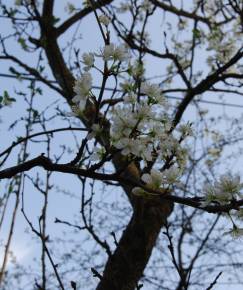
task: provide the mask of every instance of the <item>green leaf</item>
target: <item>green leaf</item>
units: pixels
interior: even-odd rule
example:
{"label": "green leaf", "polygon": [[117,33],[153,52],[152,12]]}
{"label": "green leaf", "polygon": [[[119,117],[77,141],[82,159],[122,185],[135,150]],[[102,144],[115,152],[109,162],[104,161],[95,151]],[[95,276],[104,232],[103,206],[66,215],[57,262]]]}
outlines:
{"label": "green leaf", "polygon": [[8,106],[12,104],[12,103],[17,101],[15,100],[17,99],[10,97],[9,93],[5,90],[4,89],[3,96],[1,96],[0,102],[2,106]]}
{"label": "green leaf", "polygon": [[17,142],[21,142],[19,141],[23,140],[23,137],[17,137],[16,143]]}
{"label": "green leaf", "polygon": [[29,50],[28,49],[26,42],[26,40],[24,38],[20,37],[19,36],[18,42],[25,51]]}
{"label": "green leaf", "polygon": [[201,36],[201,31],[200,30],[196,28],[197,29],[193,29],[192,33],[193,31],[193,36],[196,38],[200,38]]}
{"label": "green leaf", "polygon": [[38,111],[33,109],[33,117],[34,119],[38,117],[39,116],[39,112]]}
{"label": "green leaf", "polygon": [[54,25],[60,21],[60,18],[53,16],[52,21],[53,26]]}
{"label": "green leaf", "polygon": [[36,93],[40,94],[41,96],[42,94],[42,90],[39,86],[37,89],[36,87]]}
{"label": "green leaf", "polygon": [[13,187],[11,183],[8,189],[8,193],[11,193],[13,191]]}

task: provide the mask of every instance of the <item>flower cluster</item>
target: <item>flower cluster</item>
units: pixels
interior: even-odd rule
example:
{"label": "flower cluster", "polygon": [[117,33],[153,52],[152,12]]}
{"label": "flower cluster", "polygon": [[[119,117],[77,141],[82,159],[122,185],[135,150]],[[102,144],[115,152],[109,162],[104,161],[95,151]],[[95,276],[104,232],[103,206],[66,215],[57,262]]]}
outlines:
{"label": "flower cluster", "polygon": [[[146,173],[142,175],[141,179],[150,190],[158,190],[161,188],[167,188],[171,185],[174,185],[178,183],[181,175],[181,171],[179,168],[175,167],[171,167],[171,168],[165,170],[161,172],[161,171],[154,169],[151,170],[150,174]],[[148,194],[145,190],[140,187],[134,187],[132,191],[135,195],[148,195]]]}
{"label": "flower cluster", "polygon": [[105,148],[103,147],[95,147],[91,156],[90,155],[90,160],[93,161],[97,161],[102,160],[106,153]]}
{"label": "flower cluster", "polygon": [[90,91],[92,87],[92,77],[90,73],[89,72],[85,72],[78,80],[76,80],[74,87],[74,91],[76,94],[72,100],[79,108],[81,112],[82,111],[85,109],[86,102],[90,93]]}
{"label": "flower cluster", "polygon": [[[102,58],[105,64],[107,76],[114,74],[122,80],[120,87],[122,91],[123,102],[113,105],[107,112],[107,116],[110,120],[110,144],[113,148],[117,149],[130,160],[136,159],[144,168],[150,162],[154,162],[155,166],[166,164],[166,170],[161,170],[153,169],[149,172],[142,175],[141,180],[151,189],[169,188],[178,183],[187,159],[187,155],[186,151],[181,144],[184,138],[192,134],[191,124],[182,125],[177,129],[173,128],[173,122],[170,116],[170,107],[166,99],[162,93],[159,85],[145,81],[143,64],[139,60],[132,61],[130,57],[130,53],[125,45],[116,45],[112,43],[104,45],[99,54],[90,52],[82,54],[83,72],[80,78],[76,80],[74,87],[75,96],[72,100],[82,113],[85,108],[88,99],[96,105],[95,95],[91,92],[92,86],[92,78],[90,70],[93,68],[101,72],[97,66],[98,60],[95,65],[96,58]],[[97,121],[92,127],[87,137],[88,141],[98,136],[102,138],[103,130]],[[102,159],[105,153],[104,148],[95,149],[91,159],[93,160]],[[98,19],[104,25],[108,25],[108,20],[104,15]],[[144,192],[141,188],[134,188],[133,193],[138,194]],[[124,63],[122,68],[120,63]],[[117,68],[116,75],[114,69]]]}
{"label": "flower cluster", "polygon": [[[161,94],[161,90],[158,85],[147,83],[143,83],[141,87],[142,95],[138,101],[137,97],[136,90],[131,82],[126,82],[121,85],[122,89],[127,93],[124,99],[124,103],[113,108],[111,119],[112,123],[111,133],[112,143],[117,149],[120,149],[122,154],[126,155],[130,154],[145,162],[152,161],[154,158],[158,161],[164,162],[169,156],[182,167],[186,157],[186,152],[176,137],[175,138],[171,132],[172,126],[172,121],[168,114],[168,108],[166,100]],[[186,125],[182,132],[184,133],[179,136],[184,138],[185,132],[186,132],[188,136],[191,131],[190,125]]]}
{"label": "flower cluster", "polygon": [[130,56],[128,50],[125,45],[121,45],[117,46],[115,44],[111,43],[111,44],[105,46],[101,52],[101,55],[105,61],[109,61],[110,60],[123,62],[128,60]]}
{"label": "flower cluster", "polygon": [[84,70],[86,71],[90,70],[93,66],[95,61],[94,54],[92,53],[84,53],[82,56],[83,62],[85,65]]}
{"label": "flower cluster", "polygon": [[232,229],[224,233],[224,235],[230,235],[232,238],[237,239],[242,237],[243,235],[243,230],[242,228],[238,228],[238,227],[234,225]]}
{"label": "flower cluster", "polygon": [[232,201],[232,200],[236,200],[238,197],[242,197],[240,192],[243,187],[243,185],[240,181],[240,176],[238,175],[234,176],[230,173],[226,173],[228,174],[221,175],[219,180],[214,182],[214,184],[205,184],[204,188],[204,192],[206,196],[205,201],[202,205],[205,206],[211,203],[212,202],[217,202],[221,204],[226,204]]}
{"label": "flower cluster", "polygon": [[[139,2],[139,10],[138,8],[139,15],[137,15],[141,17],[137,18],[141,21],[143,20],[142,15],[142,13],[147,12],[151,12],[153,8],[153,7],[152,3],[148,0],[142,0],[140,4]],[[116,9],[118,13],[126,13],[128,11],[132,11],[134,6],[127,1],[123,1],[125,2],[121,2],[119,7]]]}
{"label": "flower cluster", "polygon": [[[95,67],[95,57],[102,57],[104,62],[113,61],[112,66],[111,64],[110,71],[112,72],[114,64],[118,62],[128,62],[130,55],[128,50],[125,45],[121,45],[117,46],[112,43],[104,46],[100,54],[96,54],[91,52],[87,53],[83,53],[82,58],[82,63],[84,64],[83,73],[80,78],[75,81],[74,88],[75,95],[72,101],[79,109],[79,113],[80,112],[84,111],[87,100],[91,95],[92,83],[92,76],[90,72],[91,68]],[[106,25],[108,20],[107,20],[105,15],[100,15],[100,21]]]}
{"label": "flower cluster", "polygon": [[103,14],[99,16],[99,19],[100,23],[101,23],[106,26],[108,26],[111,21],[110,22],[110,18]]}

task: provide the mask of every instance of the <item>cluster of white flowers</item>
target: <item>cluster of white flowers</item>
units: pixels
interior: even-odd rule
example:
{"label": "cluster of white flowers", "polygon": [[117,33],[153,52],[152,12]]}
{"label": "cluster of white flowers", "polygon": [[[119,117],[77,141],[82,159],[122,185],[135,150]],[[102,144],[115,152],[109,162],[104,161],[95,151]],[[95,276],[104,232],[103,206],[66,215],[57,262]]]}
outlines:
{"label": "cluster of white flowers", "polygon": [[122,44],[117,46],[115,44],[111,43],[111,44],[105,46],[101,52],[101,55],[105,61],[110,61],[108,60],[117,61],[123,62],[124,61],[128,61],[130,57],[129,52],[126,46]]}
{"label": "cluster of white flowers", "polygon": [[91,88],[92,88],[92,77],[90,73],[88,72],[86,72],[82,74],[82,76],[78,79],[76,81],[74,87],[74,91],[76,94],[72,100],[79,108],[80,111],[83,111],[85,108],[86,102],[89,96]]}
{"label": "cluster of white flowers", "polygon": [[132,154],[138,157],[145,157],[148,162],[152,160],[153,141],[151,137],[151,132],[150,128],[152,127],[153,119],[156,123],[156,119],[153,115],[153,112],[155,116],[155,111],[147,103],[143,102],[144,103],[136,103],[135,105],[131,105],[127,103],[123,106],[119,106],[113,110],[112,115],[112,129],[111,134],[114,146],[119,149],[122,149],[122,154],[127,155],[131,153]]}
{"label": "cluster of white flowers", "polygon": [[90,155],[90,160],[93,161],[97,161],[102,160],[105,155],[106,152],[104,147],[95,147],[91,156]]}
{"label": "cluster of white flowers", "polygon": [[[209,65],[211,65],[215,63],[215,61],[222,63],[225,63],[229,61],[233,55],[237,50],[237,43],[235,38],[234,40],[234,36],[230,36],[230,34],[225,34],[222,29],[224,28],[217,27],[216,26],[208,36],[208,49],[209,51],[213,51],[213,54],[208,57],[207,61]],[[227,37],[224,36],[227,35]]]}
{"label": "cluster of white flowers", "polygon": [[133,61],[135,62],[129,64],[128,70],[128,74],[130,74],[135,79],[142,78],[143,74],[144,76],[145,69],[143,63],[137,60]]}
{"label": "cluster of white flowers", "polygon": [[[172,122],[167,113],[167,104],[165,98],[161,94],[159,86],[146,83],[142,85],[145,96],[138,101],[135,92],[132,92],[133,86],[128,82],[121,85],[127,93],[124,103],[115,107],[112,112],[112,126],[111,133],[112,143],[116,148],[121,149],[122,154],[126,155],[131,154],[141,159],[146,163],[148,161],[152,161],[154,156],[158,160],[163,161],[170,156],[174,156],[180,167],[183,167],[183,160],[186,158],[185,151],[175,137],[170,132],[172,126]],[[183,132],[191,133],[190,125],[185,125]]]}
{"label": "cluster of white flowers", "polygon": [[[126,94],[124,98],[124,103],[115,107],[112,112],[111,122],[112,120],[111,134],[112,144],[118,149],[120,149],[122,154],[134,156],[142,160],[145,164],[155,159],[162,164],[171,155],[175,165],[162,172],[158,170],[152,169],[150,173],[144,174],[141,178],[144,183],[152,189],[158,189],[161,187],[167,187],[178,182],[178,180],[181,175],[182,169],[185,164],[186,156],[184,149],[170,131],[172,127],[172,121],[167,113],[168,105],[165,98],[161,93],[161,88],[157,85],[146,82],[142,83],[140,91],[142,95],[139,100],[137,99],[136,86],[130,79],[119,85]],[[179,130],[181,138],[192,134],[191,126],[188,124]],[[134,187],[133,193],[139,195],[147,195],[146,191],[138,187]]]}
{"label": "cluster of white flowers", "polygon": [[224,233],[224,235],[229,235],[233,238],[235,239],[242,238],[243,234],[243,229],[241,228],[239,228],[234,225],[232,229]]}
{"label": "cluster of white flowers", "polygon": [[165,99],[162,95],[161,93],[161,89],[158,85],[154,84],[147,83],[143,83],[141,86],[141,93],[146,95],[150,98],[157,103],[165,104]]}
{"label": "cluster of white flowers", "polygon": [[188,123],[186,124],[181,124],[179,127],[179,131],[181,132],[182,136],[193,136],[193,130],[191,126],[192,125]]}
{"label": "cluster of white flowers", "polygon": [[231,173],[228,173],[221,176],[220,176],[219,180],[214,182],[214,184],[208,184],[208,183],[204,185],[204,192],[206,196],[205,200],[206,201],[202,203],[202,206],[206,206],[212,202],[217,202],[221,204],[226,204],[232,201],[232,200],[236,200],[238,197],[242,197],[241,192],[240,192],[243,187],[243,185],[240,180],[240,176],[238,175],[233,176]]}
{"label": "cluster of white flowers", "polygon": [[99,124],[96,124],[96,123],[92,125],[91,128],[91,132],[87,135],[87,139],[89,140],[95,137],[96,137],[101,134],[102,130],[102,129]]}
{"label": "cluster of white flowers", "polygon": [[109,25],[111,21],[109,17],[103,14],[101,15],[100,15],[98,19],[99,19],[100,23],[106,26],[108,26]]}
{"label": "cluster of white flowers", "polygon": [[[181,175],[181,170],[177,167],[173,166],[171,167],[161,172],[161,171],[154,169],[151,170],[150,174],[146,173],[142,175],[141,179],[146,185],[150,190],[158,190],[162,187],[163,188],[167,187],[168,189],[168,186],[177,184]],[[143,189],[139,187],[134,187],[132,191],[135,195],[147,195],[150,193],[148,193]]]}
{"label": "cluster of white flowers", "polygon": [[94,54],[92,53],[84,53],[82,56],[83,62],[85,65],[84,70],[86,71],[90,70],[93,66],[95,61]]}
{"label": "cluster of white flowers", "polygon": [[[85,65],[83,69],[84,73],[75,81],[74,90],[76,94],[72,100],[82,113],[85,108],[86,102],[90,94],[92,86],[92,77],[89,71],[94,66],[95,60],[95,56],[99,57],[101,56],[105,62],[106,61],[113,60],[113,62],[127,62],[130,56],[128,49],[124,45],[116,46],[112,43],[108,45],[105,45],[100,54],[95,54],[90,52],[88,53],[83,53],[82,58],[82,63]],[[100,19],[105,23],[104,17]]]}
{"label": "cluster of white flowers", "polygon": [[150,11],[152,7],[152,3],[148,0],[143,0],[142,4],[141,5],[142,9],[144,9],[146,11]]}
{"label": "cluster of white flowers", "polygon": [[[232,16],[235,12],[232,4],[228,6],[227,14],[221,13],[222,5],[221,1],[215,0],[205,1],[205,11],[208,19],[210,19],[211,25],[211,29],[207,32],[203,32],[204,36],[204,41],[208,46],[207,49],[211,52],[207,59],[207,63],[212,69],[216,69],[219,64],[224,64],[229,61],[236,52],[241,48],[242,44],[242,27],[240,17],[233,17],[234,19],[231,23],[231,29],[229,30],[228,22],[225,19]],[[229,68],[227,72],[232,71],[239,73],[239,69],[238,65],[233,65],[235,66]],[[222,23],[222,25],[218,25],[218,23]],[[205,41],[207,38],[207,43]]]}
{"label": "cluster of white flowers", "polygon": [[[150,13],[153,7],[152,3],[148,0],[141,0],[143,1],[138,1],[141,2],[137,5],[136,9],[139,5],[139,9],[140,15],[142,12],[146,12],[149,11]],[[133,5],[128,2],[129,1],[123,1],[125,2],[121,2],[119,7],[117,8],[117,12],[122,13],[126,13],[128,11],[132,11],[134,9]],[[142,20],[141,18],[138,20]]]}
{"label": "cluster of white flowers", "polygon": [[[186,150],[182,147],[181,142],[185,137],[192,134],[191,126],[189,124],[181,126],[178,130],[172,130],[173,123],[169,114],[169,105],[162,93],[159,85],[144,81],[144,68],[142,63],[138,61],[134,62],[130,61],[130,54],[126,46],[111,44],[103,46],[101,54],[91,53],[84,53],[82,56],[82,62],[84,65],[83,72],[80,78],[76,80],[74,87],[75,96],[72,100],[82,113],[85,108],[87,100],[94,101],[95,96],[91,93],[92,85],[92,77],[90,72],[91,68],[99,70],[94,64],[96,57],[102,57],[103,61],[107,62],[111,61],[111,66],[107,68],[110,74],[113,74],[112,66],[121,67],[115,63],[124,62],[124,66],[119,72],[121,71],[123,81],[119,84],[123,92],[123,103],[112,106],[108,113],[111,121],[110,138],[110,145],[119,150],[125,156],[131,159],[135,158],[140,161],[144,167],[150,162],[160,163],[163,166],[170,158],[169,169],[161,171],[154,169],[142,176],[142,181],[149,187],[153,189],[166,188],[178,183],[180,177],[187,158],[186,154]],[[102,135],[102,129],[98,123],[94,123],[87,137],[88,140]],[[105,152],[104,148],[95,148],[91,160],[103,159]],[[109,25],[104,17],[99,18],[100,22],[105,25]],[[133,193],[144,192],[141,188],[134,188]],[[138,78],[143,80],[142,83],[136,81]]]}
{"label": "cluster of white flowers", "polygon": [[124,2],[120,3],[120,7],[118,9],[117,7],[117,12],[121,13],[125,13],[130,10],[132,9],[132,5],[126,1],[127,2]]}

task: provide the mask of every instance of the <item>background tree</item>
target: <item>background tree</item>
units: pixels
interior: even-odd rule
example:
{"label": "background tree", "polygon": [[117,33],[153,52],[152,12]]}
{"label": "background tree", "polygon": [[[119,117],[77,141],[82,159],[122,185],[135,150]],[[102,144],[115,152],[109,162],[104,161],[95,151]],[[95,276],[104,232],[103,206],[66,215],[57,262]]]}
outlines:
{"label": "background tree", "polygon": [[[22,81],[14,91],[2,90],[1,109],[4,129],[9,128],[17,138],[12,137],[13,145],[7,146],[4,141],[0,155],[1,205],[0,228],[8,233],[3,241],[4,252],[0,275],[0,284],[3,289],[129,289],[211,289],[216,286],[218,280],[242,284],[239,274],[241,246],[229,236],[239,237],[243,231],[240,227],[242,201],[240,175],[234,174],[237,167],[233,168],[241,153],[242,126],[240,116],[228,116],[226,111],[204,110],[220,102],[211,100],[212,96],[231,96],[242,97],[242,57],[243,1],[105,1],[70,2],[22,0],[17,2],[1,1],[1,19],[7,29],[1,33],[1,61],[6,69],[0,76]],[[16,263],[14,268],[7,270],[7,262],[11,257],[11,242],[14,238],[14,230],[26,224],[38,248],[37,260],[28,268]],[[87,39],[83,36],[87,30],[92,31]]]}

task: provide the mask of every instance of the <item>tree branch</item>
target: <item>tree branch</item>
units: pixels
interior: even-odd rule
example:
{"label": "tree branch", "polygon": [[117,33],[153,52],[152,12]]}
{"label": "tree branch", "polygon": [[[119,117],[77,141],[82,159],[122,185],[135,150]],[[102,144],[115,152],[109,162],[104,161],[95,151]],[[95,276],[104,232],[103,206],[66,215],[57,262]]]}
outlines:
{"label": "tree branch", "polygon": [[182,16],[193,20],[199,21],[206,24],[210,29],[210,23],[209,19],[206,18],[202,16],[198,15],[194,12],[189,12],[185,10],[176,8],[175,6],[166,4],[167,3],[156,1],[158,0],[151,0],[152,3],[156,6],[163,9],[164,11],[168,11],[180,17]]}
{"label": "tree branch", "polygon": [[87,7],[78,12],[64,22],[58,27],[56,28],[56,32],[58,37],[64,33],[67,30],[74,24],[78,21],[79,21],[92,12],[93,12],[93,8],[97,9],[111,3],[114,0],[100,0],[93,3],[93,7]]}
{"label": "tree branch", "polygon": [[179,105],[176,112],[173,123],[174,123],[174,128],[179,123],[181,119],[183,114],[187,107],[196,95],[198,95],[203,93],[207,90],[211,88],[213,85],[222,80],[222,73],[223,73],[230,67],[243,57],[243,51],[241,48],[231,59],[231,60],[224,65],[218,69],[213,73],[209,75],[203,80],[195,87],[189,90],[187,94]]}

